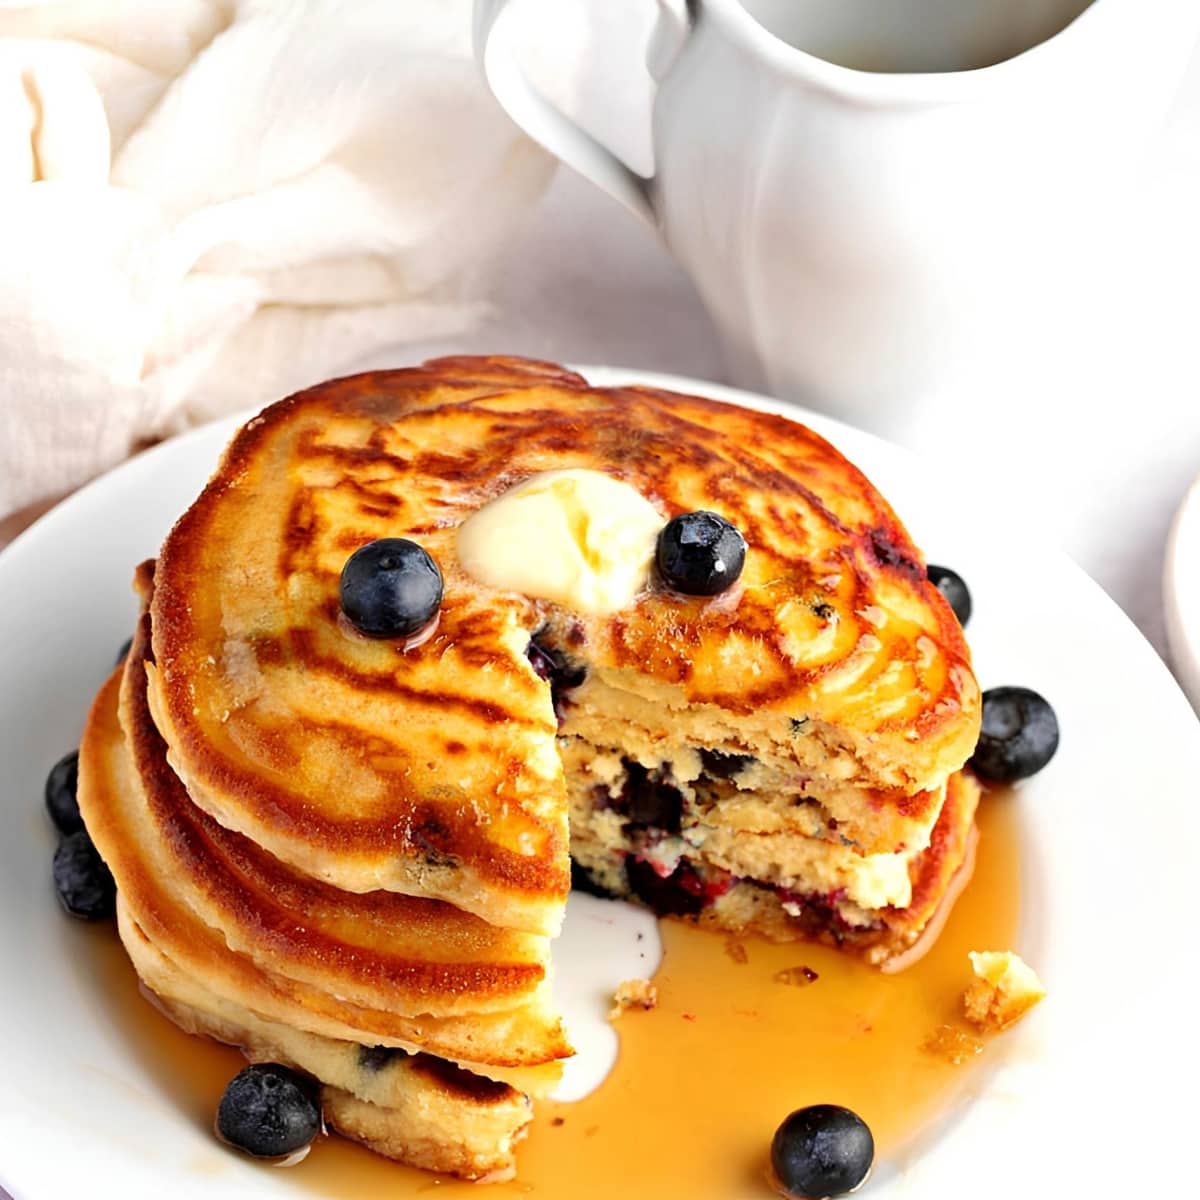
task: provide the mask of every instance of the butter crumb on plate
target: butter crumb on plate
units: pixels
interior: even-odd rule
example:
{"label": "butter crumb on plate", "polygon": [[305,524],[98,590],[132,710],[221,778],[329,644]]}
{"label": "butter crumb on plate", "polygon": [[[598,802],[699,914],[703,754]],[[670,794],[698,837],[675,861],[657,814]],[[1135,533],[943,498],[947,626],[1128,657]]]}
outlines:
{"label": "butter crumb on plate", "polygon": [[981,1029],[1000,1031],[1010,1027],[1047,994],[1037,974],[1018,955],[1009,951],[970,952],[969,956],[975,977],[962,996],[966,1019]]}
{"label": "butter crumb on plate", "polygon": [[623,1012],[632,1009],[652,1010],[657,1007],[658,1001],[657,987],[650,981],[643,979],[631,979],[619,984],[614,994],[614,1004],[609,1013],[609,1019],[614,1020],[620,1017]]}

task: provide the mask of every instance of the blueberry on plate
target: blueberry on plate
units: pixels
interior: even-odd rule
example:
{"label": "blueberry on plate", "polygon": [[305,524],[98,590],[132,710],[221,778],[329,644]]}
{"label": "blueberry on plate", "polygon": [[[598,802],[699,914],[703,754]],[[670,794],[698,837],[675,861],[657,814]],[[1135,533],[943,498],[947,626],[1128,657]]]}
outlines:
{"label": "blueberry on plate", "polygon": [[1032,776],[1048,764],[1056,752],[1059,741],[1059,728],[1053,708],[1040,694],[1025,687],[1007,686],[984,691],[982,699],[982,723],[980,737],[969,764],[979,776],[999,782],[1012,782]]}
{"label": "blueberry on plate", "polygon": [[961,626],[966,626],[972,611],[972,603],[969,590],[963,578],[955,571],[947,567],[929,564],[926,569],[928,579],[946,599],[956,616]]}
{"label": "blueberry on plate", "polygon": [[78,763],[79,758],[78,751],[72,751],[57,762],[50,770],[45,785],[45,805],[55,827],[63,834],[74,833],[84,828],[77,801]]}
{"label": "blueberry on plate", "polygon": [[340,578],[340,603],[345,615],[359,631],[371,637],[386,638],[411,636],[426,627],[436,617],[443,595],[443,579],[437,564],[423,548],[408,539],[386,538],[371,542],[357,550],[346,562]]}
{"label": "blueberry on plate", "polygon": [[112,917],[115,912],[116,887],[111,873],[99,854],[85,828],[65,836],[56,850],[53,860],[53,880],[61,903],[68,913],[85,920],[98,921]]}
{"label": "blueberry on plate", "polygon": [[718,514],[706,511],[683,513],[669,521],[660,533],[657,545],[657,564],[660,575],[668,586],[683,594],[699,596],[714,596],[728,589],[742,573],[747,546],[745,540],[737,528]]}
{"label": "blueberry on plate", "polygon": [[215,1126],[218,1137],[226,1143],[255,1157],[278,1158],[293,1154],[310,1144],[322,1127],[317,1087],[308,1079],[287,1067],[275,1062],[249,1065],[236,1075],[227,1086],[219,1103]]}
{"label": "blueberry on plate", "polygon": [[844,1195],[860,1186],[870,1172],[874,1158],[874,1141],[868,1126],[851,1110],[837,1105],[821,1104],[794,1111],[780,1125],[773,1138],[771,1149],[771,1164],[777,1180],[788,1196],[800,1200]]}

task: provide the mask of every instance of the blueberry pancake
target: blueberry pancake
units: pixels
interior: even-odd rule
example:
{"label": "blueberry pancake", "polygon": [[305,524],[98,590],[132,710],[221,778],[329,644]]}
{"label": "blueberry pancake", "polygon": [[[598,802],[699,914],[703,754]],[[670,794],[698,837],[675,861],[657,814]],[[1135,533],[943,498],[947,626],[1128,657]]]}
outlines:
{"label": "blueberry pancake", "polygon": [[[143,613],[115,695],[116,680],[101,693],[87,729],[82,805],[93,837],[121,886],[122,899],[145,934],[176,962],[189,964],[211,990],[315,1033],[424,1049],[480,1071],[517,1079],[539,1092],[557,1080],[557,1062],[570,1053],[548,992],[549,941],[545,937],[494,927],[444,902],[386,892],[348,893],[297,873],[196,807],[166,762],[166,746],[151,720],[146,700],[148,616]],[[97,786],[89,770],[107,756],[120,787]]]}
{"label": "blueberry pancake", "polygon": [[[351,891],[390,890],[442,898],[499,925],[539,932],[556,931],[569,881],[567,811],[554,698],[529,650],[542,646],[571,690],[561,733],[653,769],[708,752],[710,790],[754,801],[758,833],[773,821],[863,853],[913,852],[929,842],[949,775],[964,762],[978,737],[979,695],[960,628],[893,513],[864,477],[823,439],[785,418],[642,388],[590,389],[582,378],[550,366],[506,359],[458,359],[327,383],[270,407],[236,437],[211,483],[169,536],[159,561],[153,612],[152,706],[173,764],[196,804],[298,869]],[[697,509],[719,512],[741,531],[750,547],[739,582],[718,597],[690,597],[645,580],[625,607],[597,613],[484,580],[460,563],[460,528],[482,508],[532,477],[574,470],[603,474],[637,494],[662,520]],[[349,555],[383,536],[412,538],[440,565],[446,589],[436,626],[419,645],[357,636],[338,607],[338,579]],[[535,541],[523,555],[547,557]],[[609,529],[584,529],[595,542]]]}
{"label": "blueberry pancake", "polygon": [[[545,1094],[558,1079],[557,1057],[570,1052],[544,997],[503,1010],[438,1017],[395,1011],[386,985],[372,1007],[290,976],[229,945],[225,935],[250,915],[262,924],[261,949],[281,950],[300,937],[310,950],[309,967],[321,967],[325,953],[342,968],[349,948],[304,922],[339,924],[355,941],[359,962],[383,975],[397,964],[377,944],[389,936],[406,937],[405,917],[387,906],[406,897],[381,896],[372,921],[359,909],[332,915],[293,902],[304,887],[277,864],[277,896],[259,896],[252,912],[225,911],[221,925],[210,925],[192,908],[201,889],[218,895],[249,861],[246,851],[221,859],[222,839],[197,810],[189,816],[181,788],[164,764],[146,774],[119,717],[120,701],[136,695],[116,674],[102,689],[88,719],[81,758],[79,803],[98,846],[119,881],[118,930],[148,997],[181,1028],[239,1046],[251,1061],[283,1062],[318,1079],[327,1124],[379,1152],[423,1168],[475,1179],[508,1179],[515,1171],[514,1147],[525,1134],[531,1115],[530,1095]],[[478,920],[443,906],[448,911],[411,922],[406,935],[426,938],[435,957],[446,958],[441,932],[462,951],[461,925]],[[513,934],[484,928],[474,931],[480,946],[482,981]],[[136,679],[139,642],[136,638],[124,680]],[[437,987],[426,987],[430,1006],[439,1003]],[[488,987],[480,986],[479,1002],[488,1009]],[[248,882],[261,877],[252,865]]]}
{"label": "blueberry pancake", "polygon": [[184,1030],[240,1047],[251,1061],[284,1063],[321,1081],[321,1104],[326,1125],[382,1154],[422,1168],[469,1179],[495,1181],[511,1177],[515,1171],[514,1147],[525,1135],[533,1112],[528,1097],[511,1085],[478,1075],[432,1055],[327,1038],[274,1022],[212,993],[163,955],[144,934],[121,901],[117,912],[119,932],[138,973],[161,1011]]}
{"label": "blueberry pancake", "polygon": [[[549,939],[559,928],[572,877],[590,887],[721,929],[833,941],[880,963],[909,951],[949,901],[971,855],[978,786],[960,769],[978,740],[981,701],[959,624],[885,500],[832,446],[795,421],[639,386],[601,389],[554,365],[507,358],[459,358],[329,382],[271,406],[237,433],[211,481],[137,581],[147,605],[122,674],[97,699],[80,756],[84,816],[117,881],[122,935],[144,981],[179,1023],[297,1067],[323,1081],[330,1121],[388,1155],[474,1177],[509,1173],[531,1095],[545,1093],[570,1050],[549,997]],[[441,1137],[366,1067],[381,1054],[441,1113]]]}

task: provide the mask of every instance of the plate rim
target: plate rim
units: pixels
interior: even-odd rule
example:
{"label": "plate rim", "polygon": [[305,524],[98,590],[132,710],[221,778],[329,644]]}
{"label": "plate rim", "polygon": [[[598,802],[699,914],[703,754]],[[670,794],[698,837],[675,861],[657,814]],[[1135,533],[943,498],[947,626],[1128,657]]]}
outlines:
{"label": "plate rim", "polygon": [[[1162,584],[1166,640],[1175,676],[1200,718],[1200,474],[1187,488],[1173,516],[1167,537]],[[1189,619],[1188,612],[1195,614]]]}

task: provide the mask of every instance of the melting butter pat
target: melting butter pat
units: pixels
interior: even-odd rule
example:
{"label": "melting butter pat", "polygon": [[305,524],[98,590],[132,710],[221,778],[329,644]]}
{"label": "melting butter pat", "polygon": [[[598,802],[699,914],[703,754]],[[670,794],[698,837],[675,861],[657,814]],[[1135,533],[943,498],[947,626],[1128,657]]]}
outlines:
{"label": "melting butter pat", "polygon": [[604,473],[582,468],[541,473],[529,478],[478,510],[458,529],[457,552],[461,567],[476,580],[493,587],[551,601],[579,612],[603,616],[628,606],[648,582],[659,534],[666,521],[637,489]]}

